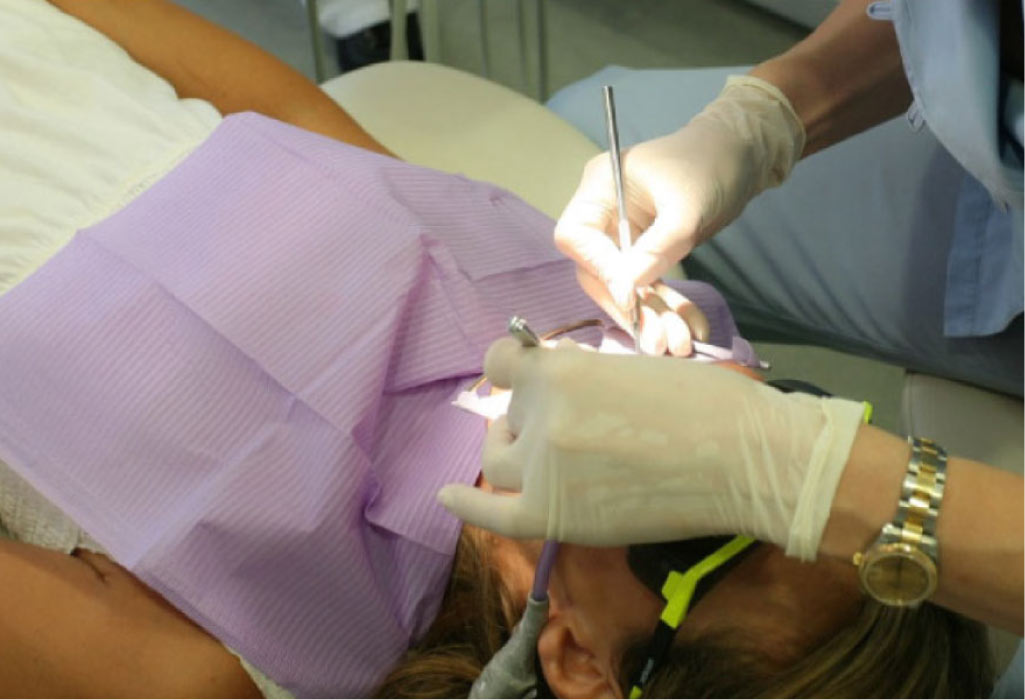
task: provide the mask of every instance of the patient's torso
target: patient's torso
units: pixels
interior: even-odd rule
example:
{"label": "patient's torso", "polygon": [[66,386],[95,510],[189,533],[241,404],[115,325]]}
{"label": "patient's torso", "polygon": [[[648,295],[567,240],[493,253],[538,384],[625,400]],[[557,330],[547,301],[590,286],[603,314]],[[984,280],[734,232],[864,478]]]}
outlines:
{"label": "patient's torso", "polygon": [[594,312],[550,242],[551,222],[501,190],[378,157],[255,115],[229,117],[195,153],[126,209],[78,235],[63,251],[0,300],[0,320],[9,332],[0,348],[0,456],[100,542],[118,560],[200,624],[292,691],[314,695],[363,693],[433,619],[446,581],[460,525],[436,504],[433,493],[446,481],[474,481],[482,429],[480,421],[447,405],[465,378],[479,371],[484,350],[512,313],[523,313],[541,328]]}
{"label": "patient's torso", "polygon": [[[440,605],[460,525],[436,503],[434,494],[444,483],[476,479],[483,422],[449,406],[512,314],[523,314],[539,330],[598,313],[575,283],[572,266],[552,246],[550,220],[500,189],[379,157],[259,116],[246,114],[227,118],[197,151],[124,210],[75,236],[69,245],[0,300],[0,458],[95,538],[112,556],[199,624],[286,688],[303,695],[364,695],[432,621]],[[723,304],[712,321],[713,339],[728,347],[735,328]],[[715,295],[707,286],[692,283],[695,295]]]}

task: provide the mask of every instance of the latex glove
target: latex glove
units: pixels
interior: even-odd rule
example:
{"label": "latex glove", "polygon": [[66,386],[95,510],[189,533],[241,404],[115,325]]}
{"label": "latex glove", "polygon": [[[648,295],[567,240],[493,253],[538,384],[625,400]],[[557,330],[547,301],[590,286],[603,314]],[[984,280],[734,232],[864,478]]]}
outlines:
{"label": "latex glove", "polygon": [[[776,87],[760,79],[747,75],[729,77],[721,94],[684,127],[667,136],[633,146],[623,154],[623,173],[628,216],[636,239],[630,251],[623,255],[618,248],[616,195],[608,153],[597,156],[586,164],[580,185],[558,221],[555,231],[556,246],[579,264],[579,276],[596,282],[583,287],[607,313],[622,322],[632,303],[634,290],[651,284],[701,243],[739,215],[748,201],[765,188],[781,184],[801,155],[805,141],[804,128],[786,97]],[[648,329],[642,329],[642,339],[649,334],[648,346],[663,333],[657,318],[647,317]]]}
{"label": "latex glove", "polygon": [[[672,355],[684,357],[691,355],[693,351],[692,340],[708,341],[710,326],[706,316],[695,304],[668,285],[660,281],[639,291],[640,299],[640,346],[643,353],[651,355],[664,355],[668,350]],[[609,316],[622,328],[629,332],[632,326],[629,313],[622,310],[613,302],[604,284],[578,265],[577,278],[582,288],[599,303]]]}
{"label": "latex glove", "polygon": [[783,392],[723,368],[667,357],[607,355],[583,351],[567,340],[554,348],[524,348],[510,338],[493,343],[485,359],[485,372],[494,385],[514,390],[508,413],[490,426],[482,455],[482,474],[493,485],[517,494],[488,493],[464,484],[448,484],[437,494],[441,503],[464,521],[516,538],[548,538],[594,546],[612,546],[722,534],[744,534],[785,547],[789,554],[813,560],[864,409],[859,403]]}

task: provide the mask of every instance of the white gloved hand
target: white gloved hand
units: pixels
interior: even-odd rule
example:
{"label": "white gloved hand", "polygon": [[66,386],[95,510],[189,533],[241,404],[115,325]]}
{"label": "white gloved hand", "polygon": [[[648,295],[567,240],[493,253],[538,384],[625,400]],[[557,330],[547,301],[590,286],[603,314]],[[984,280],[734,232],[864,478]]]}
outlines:
{"label": "white gloved hand", "polygon": [[792,555],[813,560],[863,412],[861,403],[784,393],[727,369],[669,357],[639,357],[586,352],[566,340],[554,348],[523,348],[510,338],[493,343],[484,362],[487,375],[495,386],[513,388],[509,414],[490,425],[482,456],[482,474],[492,485],[518,494],[488,493],[467,485],[449,484],[437,494],[441,503],[461,519],[510,537],[554,539],[595,546],[610,546],[723,534],[745,534],[781,545]]}
{"label": "white gloved hand", "polygon": [[[760,79],[747,76],[730,76],[721,94],[685,126],[672,134],[631,147],[623,154],[623,174],[626,191],[627,211],[636,240],[628,254],[622,255],[617,244],[617,202],[608,153],[597,156],[586,165],[580,185],[558,221],[555,231],[556,246],[578,263],[578,274],[586,290],[608,313],[621,322],[632,303],[634,290],[651,284],[700,244],[738,216],[750,199],[763,190],[782,183],[800,157],[806,141],[803,126],[786,97],[776,87]],[[660,336],[658,317],[642,319],[649,322],[647,346],[655,343]],[[679,347],[689,351],[689,343]]]}

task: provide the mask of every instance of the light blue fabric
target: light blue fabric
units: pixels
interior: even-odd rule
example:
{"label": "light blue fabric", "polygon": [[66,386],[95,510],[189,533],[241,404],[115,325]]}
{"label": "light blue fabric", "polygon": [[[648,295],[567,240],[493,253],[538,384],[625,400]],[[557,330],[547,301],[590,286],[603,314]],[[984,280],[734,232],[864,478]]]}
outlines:
{"label": "light blue fabric", "polygon": [[959,196],[957,224],[950,252],[945,314],[945,331],[948,336],[974,336],[997,333],[1022,311],[1023,264],[1022,255],[1022,84],[1001,74],[999,63],[999,4],[994,0],[946,0],[927,2],[892,0],[891,11],[906,74],[916,101],[913,108],[957,161],[969,172]]}
{"label": "light blue fabric", "polygon": [[[987,337],[953,338],[944,335],[944,304],[948,259],[954,234],[958,197],[967,174],[926,128],[914,132],[902,116],[801,161],[787,182],[756,197],[738,219],[684,260],[689,276],[714,283],[728,300],[741,330],[750,339],[816,344],[880,359],[905,367],[1022,395],[1022,337],[1020,327]],[[600,85],[613,84],[617,98],[617,115],[624,147],[675,130],[718,94],[728,74],[746,72],[746,67],[679,70],[635,70],[611,66],[556,93],[547,105],[605,148],[605,132]]]}
{"label": "light blue fabric", "polygon": [[582,80],[564,87],[551,96],[546,105],[580,130],[601,148],[608,149],[601,85],[609,84],[614,87],[620,143],[623,148],[670,133],[684,124],[720,93],[727,75],[748,73],[750,66],[721,67],[701,69],[653,69],[637,70],[615,65],[611,65]]}

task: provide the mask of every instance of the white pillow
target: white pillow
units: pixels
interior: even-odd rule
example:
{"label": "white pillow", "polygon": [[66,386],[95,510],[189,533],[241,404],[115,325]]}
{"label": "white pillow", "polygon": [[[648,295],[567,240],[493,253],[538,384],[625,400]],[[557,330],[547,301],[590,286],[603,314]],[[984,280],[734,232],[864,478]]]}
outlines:
{"label": "white pillow", "polygon": [[95,30],[41,0],[5,0],[0,3],[0,295],[30,274],[61,248],[79,230],[115,212],[171,168],[205,138],[222,118],[213,106],[197,99],[180,100],[166,81],[134,61],[123,49]]}

